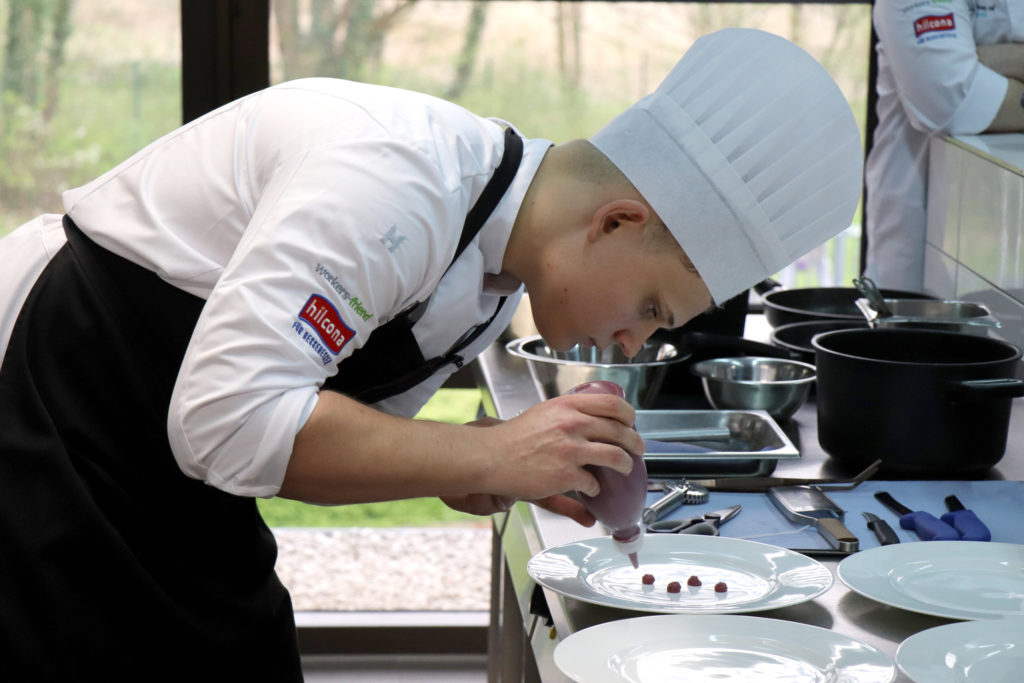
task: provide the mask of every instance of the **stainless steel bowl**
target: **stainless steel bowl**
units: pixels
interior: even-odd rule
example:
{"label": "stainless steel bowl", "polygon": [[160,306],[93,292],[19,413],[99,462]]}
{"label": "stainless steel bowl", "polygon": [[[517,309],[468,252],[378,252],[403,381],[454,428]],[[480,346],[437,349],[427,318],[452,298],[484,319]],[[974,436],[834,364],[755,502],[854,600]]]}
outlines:
{"label": "stainless steel bowl", "polygon": [[536,335],[507,342],[506,349],[510,354],[526,360],[532,378],[542,396],[547,399],[559,396],[581,383],[596,380],[612,381],[623,387],[627,401],[636,408],[649,408],[657,395],[669,366],[687,360],[690,353],[682,353],[674,344],[646,342],[639,353],[630,360],[617,345],[603,349],[574,347],[568,351],[560,352],[550,349],[541,337]]}
{"label": "stainless steel bowl", "polygon": [[712,406],[718,409],[766,410],[776,420],[785,420],[792,416],[806,401],[817,373],[813,365],[800,361],[753,356],[710,359],[697,363],[691,368],[692,372],[701,378],[705,394]]}

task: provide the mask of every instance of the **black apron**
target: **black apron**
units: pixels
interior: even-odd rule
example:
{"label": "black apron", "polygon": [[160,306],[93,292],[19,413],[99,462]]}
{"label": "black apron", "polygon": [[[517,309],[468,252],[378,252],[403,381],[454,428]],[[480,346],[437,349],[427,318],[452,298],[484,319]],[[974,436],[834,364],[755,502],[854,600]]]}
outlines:
{"label": "black apron", "polygon": [[[252,498],[234,496],[182,474],[168,445],[166,425],[170,397],[182,359],[204,301],[166,283],[156,275],[94,244],[65,216],[68,241],[42,272],[21,310],[0,369],[0,680],[63,681],[263,680],[279,682],[302,680],[291,598],[273,571],[278,549]],[[445,363],[459,363],[463,339],[441,358],[424,361],[410,327],[425,306],[419,306],[377,329],[358,354],[420,359],[397,367],[375,362],[376,376],[345,372],[326,387],[374,401],[405,391]],[[515,177],[523,142],[509,129],[503,161],[467,219],[458,253],[471,241]],[[355,354],[340,367],[360,364]],[[484,332],[476,327],[464,338]]]}

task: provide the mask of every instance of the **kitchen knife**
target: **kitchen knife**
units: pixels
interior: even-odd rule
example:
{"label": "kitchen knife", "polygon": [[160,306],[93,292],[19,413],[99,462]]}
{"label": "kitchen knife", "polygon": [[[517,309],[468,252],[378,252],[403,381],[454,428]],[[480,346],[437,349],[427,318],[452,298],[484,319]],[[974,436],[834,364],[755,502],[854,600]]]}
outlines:
{"label": "kitchen knife", "polygon": [[861,512],[867,521],[867,526],[874,534],[880,545],[887,545],[896,544],[900,542],[896,533],[888,523],[876,515],[865,511]]}
{"label": "kitchen knife", "polygon": [[900,526],[905,529],[913,530],[921,540],[960,540],[960,535],[954,528],[928,512],[920,511],[914,511],[897,502],[888,492],[881,491],[874,494],[876,498],[892,511],[900,515]]}
{"label": "kitchen knife", "polygon": [[803,485],[793,486],[778,486],[769,488],[767,495],[774,505],[791,521],[809,523],[813,524],[832,548],[851,553],[859,550],[859,539],[843,525],[844,511],[822,491],[816,487]]}
{"label": "kitchen knife", "polygon": [[972,510],[966,508],[955,495],[945,497],[945,502],[949,511],[941,516],[942,521],[952,526],[960,535],[961,540],[978,541],[991,541],[991,532]]}

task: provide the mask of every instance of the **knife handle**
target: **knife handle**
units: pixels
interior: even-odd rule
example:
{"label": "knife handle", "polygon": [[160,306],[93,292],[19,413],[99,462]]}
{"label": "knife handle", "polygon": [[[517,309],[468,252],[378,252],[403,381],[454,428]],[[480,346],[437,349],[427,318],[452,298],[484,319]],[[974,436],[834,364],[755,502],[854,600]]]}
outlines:
{"label": "knife handle", "polygon": [[960,540],[960,535],[953,527],[931,514],[923,511],[916,511],[900,516],[900,526],[905,529],[913,530],[921,540]]}
{"label": "knife handle", "polygon": [[961,540],[978,541],[991,541],[991,532],[972,510],[965,509],[944,513],[940,520],[953,527],[959,533]]}
{"label": "knife handle", "polygon": [[883,520],[867,521],[867,526],[874,534],[882,546],[900,543],[898,536],[889,524]]}
{"label": "knife handle", "polygon": [[817,523],[821,535],[826,539],[833,548],[848,552],[856,552],[859,548],[859,540],[856,535],[846,528],[842,521],[836,518],[829,517],[825,518],[818,518]]}

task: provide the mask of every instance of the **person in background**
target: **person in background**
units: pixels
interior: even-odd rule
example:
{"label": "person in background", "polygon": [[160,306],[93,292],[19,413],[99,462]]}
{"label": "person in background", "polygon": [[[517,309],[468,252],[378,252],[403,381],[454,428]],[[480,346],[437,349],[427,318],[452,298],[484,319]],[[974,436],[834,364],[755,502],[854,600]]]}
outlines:
{"label": "person in background", "polygon": [[1024,0],[875,0],[872,17],[878,38],[877,126],[866,166],[867,215],[868,219],[866,273],[879,287],[924,292],[924,275],[929,139],[934,136],[1024,131]]}
{"label": "person in background", "polygon": [[284,83],[235,101],[161,138],[91,183],[63,193],[64,215],[41,215],[0,241],[0,667],[10,680],[302,680],[291,600],[274,572],[276,547],[254,498],[279,496],[322,505],[436,496],[455,509],[490,515],[522,499],[589,525],[595,521],[570,492],[598,493],[592,465],[627,473],[643,447],[629,403],[608,395],[565,396],[541,403],[511,420],[454,425],[410,419],[455,369],[487,348],[508,324],[523,290],[529,290],[536,327],[553,348],[618,345],[633,355],[656,329],[674,327],[739,293],[849,226],[861,194],[862,146],[852,112],[834,81],[814,59],[786,40],[758,30],[730,29],[697,40],[657,89],[587,140],[523,139],[512,125],[418,93],[321,77]]}

